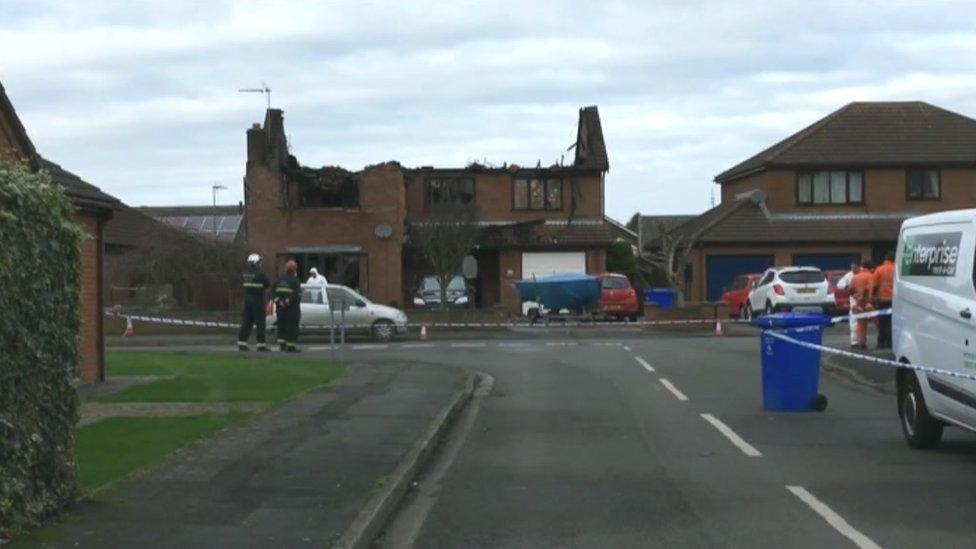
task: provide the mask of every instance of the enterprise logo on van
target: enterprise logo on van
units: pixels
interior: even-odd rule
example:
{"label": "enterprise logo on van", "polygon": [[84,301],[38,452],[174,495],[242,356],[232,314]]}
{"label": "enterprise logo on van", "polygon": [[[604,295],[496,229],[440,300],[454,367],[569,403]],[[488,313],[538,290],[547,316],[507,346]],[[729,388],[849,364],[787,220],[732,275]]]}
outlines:
{"label": "enterprise logo on van", "polygon": [[908,235],[904,238],[902,251],[901,266],[902,275],[917,276],[937,276],[950,277],[955,276],[961,238],[961,231],[950,233],[939,233]]}

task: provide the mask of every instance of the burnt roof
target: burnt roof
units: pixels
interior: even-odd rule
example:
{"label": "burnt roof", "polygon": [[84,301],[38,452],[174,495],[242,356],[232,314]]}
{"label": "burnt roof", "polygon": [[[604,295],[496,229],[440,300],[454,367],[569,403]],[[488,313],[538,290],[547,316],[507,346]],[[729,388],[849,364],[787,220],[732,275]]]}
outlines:
{"label": "burnt roof", "polygon": [[764,195],[758,191],[752,191],[713,208],[673,230],[687,238],[694,236],[698,244],[831,243],[889,242],[897,239],[902,221],[918,213],[818,213],[814,214],[798,213],[771,213],[766,206]]}
{"label": "burnt roof", "polygon": [[924,165],[976,165],[976,120],[925,102],[852,102],[794,134],[715,176],[715,182],[725,183],[764,169],[782,167]]}
{"label": "burnt roof", "polygon": [[66,170],[59,165],[40,156],[40,168],[49,174],[53,182],[61,186],[65,194],[77,208],[82,209],[105,211],[110,211],[117,207],[120,203],[118,199],[103,192],[97,187],[85,181],[75,174]]}
{"label": "burnt roof", "polygon": [[574,165],[578,167],[591,168],[601,171],[609,171],[609,165],[607,151],[600,118],[597,106],[589,106],[579,109],[579,116],[577,138],[575,146],[575,158]]}

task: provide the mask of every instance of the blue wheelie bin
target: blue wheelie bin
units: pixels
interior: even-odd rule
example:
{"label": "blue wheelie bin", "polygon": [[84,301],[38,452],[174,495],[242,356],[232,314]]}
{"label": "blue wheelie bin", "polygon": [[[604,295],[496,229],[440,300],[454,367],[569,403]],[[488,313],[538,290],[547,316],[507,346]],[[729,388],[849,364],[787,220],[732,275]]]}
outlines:
{"label": "blue wheelie bin", "polygon": [[779,331],[797,340],[820,345],[824,327],[831,321],[829,316],[817,313],[779,313],[757,317],[751,324],[763,329],[760,340],[763,404],[764,410],[782,412],[823,411],[826,407],[826,398],[818,393],[820,365],[820,352],[768,335],[771,330]]}

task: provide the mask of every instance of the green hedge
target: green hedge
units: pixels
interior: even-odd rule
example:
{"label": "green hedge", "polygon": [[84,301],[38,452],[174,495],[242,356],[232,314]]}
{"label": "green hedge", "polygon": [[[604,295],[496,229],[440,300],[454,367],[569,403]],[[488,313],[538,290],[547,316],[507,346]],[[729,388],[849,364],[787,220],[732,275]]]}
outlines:
{"label": "green hedge", "polygon": [[74,431],[78,410],[77,395],[71,383],[76,375],[79,296],[79,246],[83,235],[72,219],[72,206],[58,187],[44,174],[38,174],[0,162],[0,342],[0,511],[0,537],[8,537],[59,512],[76,495],[76,466],[74,452]]}

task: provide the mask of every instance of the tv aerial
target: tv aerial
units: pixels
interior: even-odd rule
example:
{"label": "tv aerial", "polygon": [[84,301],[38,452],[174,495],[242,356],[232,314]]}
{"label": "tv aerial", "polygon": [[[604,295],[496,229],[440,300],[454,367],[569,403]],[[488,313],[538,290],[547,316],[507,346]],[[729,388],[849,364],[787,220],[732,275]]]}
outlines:
{"label": "tv aerial", "polygon": [[271,90],[263,80],[261,83],[262,88],[242,88],[238,89],[238,92],[243,93],[260,93],[265,95],[267,103],[267,108],[270,109],[271,101]]}

